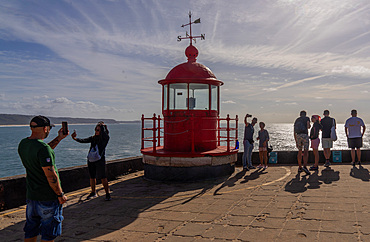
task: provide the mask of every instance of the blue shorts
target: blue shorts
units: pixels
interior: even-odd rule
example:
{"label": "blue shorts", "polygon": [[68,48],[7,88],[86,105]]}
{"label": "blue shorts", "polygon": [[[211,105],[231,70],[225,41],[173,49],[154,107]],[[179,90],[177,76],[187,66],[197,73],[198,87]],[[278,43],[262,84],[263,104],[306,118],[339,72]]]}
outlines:
{"label": "blue shorts", "polygon": [[54,240],[56,237],[61,235],[62,229],[62,223],[63,219],[62,212],[62,206],[58,200],[48,201],[43,201],[27,200],[26,219],[26,223],[24,227],[25,238],[32,238],[36,236],[41,235],[41,240]]}

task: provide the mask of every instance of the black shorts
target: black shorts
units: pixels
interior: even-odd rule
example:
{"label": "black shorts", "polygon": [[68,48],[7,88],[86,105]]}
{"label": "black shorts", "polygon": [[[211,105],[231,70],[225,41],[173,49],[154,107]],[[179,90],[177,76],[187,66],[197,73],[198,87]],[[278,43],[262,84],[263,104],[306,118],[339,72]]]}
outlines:
{"label": "black shorts", "polygon": [[348,147],[352,149],[357,148],[361,148],[362,146],[362,137],[359,137],[355,138],[349,138],[347,139],[348,143]]}
{"label": "black shorts", "polygon": [[105,159],[101,159],[101,160],[94,162],[88,162],[88,166],[89,174],[91,179],[96,179],[94,178],[101,179],[106,178],[106,168]]}

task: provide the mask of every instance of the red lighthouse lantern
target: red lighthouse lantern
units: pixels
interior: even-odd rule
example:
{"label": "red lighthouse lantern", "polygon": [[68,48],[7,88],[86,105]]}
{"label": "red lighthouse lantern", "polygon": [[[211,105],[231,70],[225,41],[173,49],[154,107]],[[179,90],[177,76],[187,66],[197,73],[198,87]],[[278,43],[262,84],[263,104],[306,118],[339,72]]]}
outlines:
{"label": "red lighthouse lantern", "polygon": [[[153,118],[141,118],[143,127],[142,148],[145,176],[150,179],[161,180],[177,180],[181,181],[196,180],[232,174],[234,170],[234,163],[236,162],[238,149],[231,147],[231,143],[237,142],[237,117],[233,119],[228,118],[224,119],[219,118],[220,102],[220,88],[224,83],[217,79],[210,69],[196,61],[199,51],[192,44],[193,39],[200,38],[204,39],[204,35],[198,36],[191,36],[191,24],[200,22],[200,18],[191,23],[191,13],[189,13],[189,24],[183,26],[190,25],[190,36],[182,38],[179,35],[178,40],[185,39],[190,39],[190,44],[185,51],[188,61],[173,68],[167,75],[165,79],[158,81],[162,86],[162,109],[163,119],[154,115]],[[147,119],[153,119],[153,128],[144,128]],[[149,130],[153,132],[153,137],[145,138],[144,133]],[[145,148],[144,141],[153,142],[153,147]],[[230,120],[235,120],[235,126],[231,129]],[[221,127],[221,121],[226,121],[226,127]],[[229,135],[234,130],[234,136]],[[221,146],[221,143],[226,143],[226,146]],[[161,140],[165,143],[161,146]]]}
{"label": "red lighthouse lantern", "polygon": [[[205,66],[196,62],[196,58],[198,55],[198,50],[192,44],[186,48],[185,54],[188,58],[188,62],[179,65],[175,67],[168,73],[167,77],[159,82],[163,87],[163,107],[162,111],[164,119],[164,149],[174,152],[202,152],[216,149],[218,141],[216,136],[217,120],[219,113],[219,87],[224,83],[216,79],[215,75]],[[198,130],[193,135],[189,130]]]}

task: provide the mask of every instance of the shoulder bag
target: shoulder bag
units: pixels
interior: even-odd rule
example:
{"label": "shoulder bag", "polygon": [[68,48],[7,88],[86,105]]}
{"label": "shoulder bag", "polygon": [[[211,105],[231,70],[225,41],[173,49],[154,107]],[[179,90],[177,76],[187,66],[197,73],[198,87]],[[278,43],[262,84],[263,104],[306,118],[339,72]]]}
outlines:
{"label": "shoulder bag", "polygon": [[91,148],[89,152],[87,157],[89,162],[95,162],[101,159],[101,157],[99,153],[98,145],[95,145],[97,146]]}
{"label": "shoulder bag", "polygon": [[333,118],[333,124],[331,128],[331,130],[330,137],[332,141],[336,141],[337,140],[337,136],[335,126],[335,121]]}

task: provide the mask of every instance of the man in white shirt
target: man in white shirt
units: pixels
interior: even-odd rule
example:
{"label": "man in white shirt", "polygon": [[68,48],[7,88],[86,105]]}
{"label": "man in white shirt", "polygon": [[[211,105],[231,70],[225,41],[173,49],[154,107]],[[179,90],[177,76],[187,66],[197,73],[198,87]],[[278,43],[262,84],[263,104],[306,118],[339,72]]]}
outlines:
{"label": "man in white shirt", "polygon": [[[352,110],[351,113],[352,117],[346,120],[345,127],[345,131],[347,138],[348,143],[348,147],[351,148],[351,156],[352,160],[351,164],[355,167],[355,156],[357,152],[358,164],[361,165],[361,152],[360,148],[362,147],[362,138],[365,132],[366,128],[365,124],[361,118],[357,117],[357,110]],[[362,128],[362,133],[361,130],[361,126]],[[355,148],[357,151],[356,153]]]}

